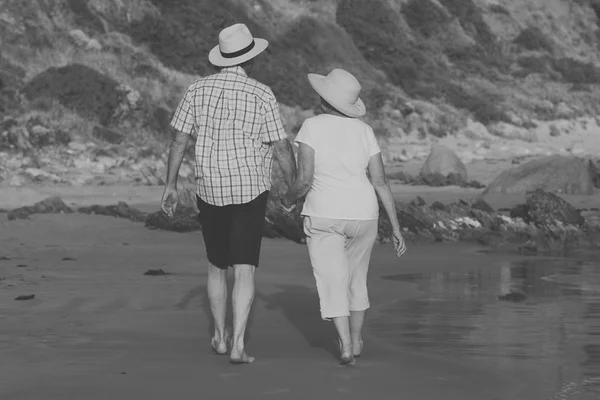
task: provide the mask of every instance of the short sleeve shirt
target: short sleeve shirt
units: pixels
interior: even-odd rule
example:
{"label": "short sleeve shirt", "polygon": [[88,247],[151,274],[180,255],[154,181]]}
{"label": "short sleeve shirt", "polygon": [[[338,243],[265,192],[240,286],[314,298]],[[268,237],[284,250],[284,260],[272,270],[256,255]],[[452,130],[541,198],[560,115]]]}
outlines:
{"label": "short sleeve shirt", "polygon": [[358,220],[368,220],[377,219],[379,214],[378,204],[374,188],[367,176],[367,169],[371,157],[381,152],[379,145],[372,129],[369,125],[357,119],[322,114],[308,119],[304,122],[295,140],[296,143],[302,143],[312,148],[315,154],[314,177],[310,188],[307,194],[302,213],[304,215],[327,218]]}
{"label": "short sleeve shirt", "polygon": [[247,76],[241,67],[225,68],[219,73],[200,79],[191,85],[177,107],[171,126],[182,133],[191,134],[195,133],[197,137],[195,146],[197,193],[207,203],[219,206],[247,203],[271,187],[271,174],[273,159],[272,143],[287,138],[280,116],[278,104],[274,95],[270,88]]}

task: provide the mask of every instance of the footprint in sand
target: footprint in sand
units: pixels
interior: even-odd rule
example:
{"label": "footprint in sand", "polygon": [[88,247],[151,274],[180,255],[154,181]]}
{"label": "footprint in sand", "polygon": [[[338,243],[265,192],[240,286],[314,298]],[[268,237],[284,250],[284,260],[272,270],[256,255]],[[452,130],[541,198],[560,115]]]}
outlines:
{"label": "footprint in sand", "polygon": [[269,389],[263,392],[262,394],[269,395],[274,394],[278,394],[290,392],[290,389],[288,388],[272,388],[274,389]]}
{"label": "footprint in sand", "polygon": [[241,374],[239,373],[222,373],[221,372],[220,377],[225,378],[229,378],[241,376]]}

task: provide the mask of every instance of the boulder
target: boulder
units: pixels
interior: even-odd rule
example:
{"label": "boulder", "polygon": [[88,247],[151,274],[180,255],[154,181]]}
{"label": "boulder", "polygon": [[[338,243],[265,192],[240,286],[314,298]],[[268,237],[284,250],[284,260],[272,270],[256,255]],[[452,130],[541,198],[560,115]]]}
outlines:
{"label": "boulder", "polygon": [[141,222],[146,220],[146,214],[136,209],[131,207],[127,204],[123,202],[120,202],[116,205],[102,206],[98,205],[94,205],[87,207],[81,207],[77,209],[78,214],[79,213],[109,216],[128,219],[135,222]]}
{"label": "boulder", "polygon": [[73,213],[73,209],[72,209],[64,203],[60,197],[53,196],[36,203],[32,206],[20,207],[9,212],[7,216],[8,220],[25,219],[30,215],[35,214],[64,213]]}
{"label": "boulder", "polygon": [[527,193],[526,197],[527,213],[530,220],[538,227],[550,227],[559,224],[570,225],[580,227],[584,225],[585,219],[577,209],[560,197],[554,194],[539,189]]}
{"label": "boulder", "polygon": [[498,192],[503,193],[524,193],[541,188],[546,191],[567,194],[592,194],[594,190],[594,184],[595,174],[589,162],[580,158],[558,155],[553,155],[528,162],[512,169],[503,172],[490,183],[483,194]]}
{"label": "boulder", "polygon": [[467,170],[464,164],[456,154],[450,149],[444,145],[436,144],[432,148],[430,153],[423,166],[421,173],[426,176],[438,173],[444,176],[447,176],[451,174],[458,174],[463,181],[468,181],[468,177]]}
{"label": "boulder", "polygon": [[201,226],[199,221],[197,212],[194,208],[182,206],[178,206],[172,219],[171,219],[161,210],[155,212],[148,215],[145,221],[145,226],[151,229],[157,229],[183,233],[184,232],[189,232],[201,230]]}

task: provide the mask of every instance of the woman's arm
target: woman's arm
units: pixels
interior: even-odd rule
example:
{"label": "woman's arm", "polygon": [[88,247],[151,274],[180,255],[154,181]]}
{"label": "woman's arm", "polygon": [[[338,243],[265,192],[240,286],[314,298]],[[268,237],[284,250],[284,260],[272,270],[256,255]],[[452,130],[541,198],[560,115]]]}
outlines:
{"label": "woman's arm", "polygon": [[299,143],[298,154],[298,166],[296,179],[286,194],[282,199],[282,203],[285,207],[289,207],[296,203],[301,198],[306,195],[311,186],[314,175],[314,149],[303,143]]}
{"label": "woman's arm", "polygon": [[389,182],[385,174],[381,153],[377,153],[370,158],[368,166],[368,171],[371,182],[374,187],[377,194],[383,204],[393,229],[396,232],[400,232],[400,228],[395,205]]}

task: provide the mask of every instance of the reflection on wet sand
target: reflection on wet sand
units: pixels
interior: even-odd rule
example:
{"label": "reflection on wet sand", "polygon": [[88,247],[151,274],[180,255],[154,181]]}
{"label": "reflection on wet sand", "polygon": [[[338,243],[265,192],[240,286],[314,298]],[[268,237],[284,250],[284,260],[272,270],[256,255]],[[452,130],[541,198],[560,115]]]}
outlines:
{"label": "reflection on wet sand", "polygon": [[[547,260],[535,259],[496,267],[491,266],[458,272],[433,272],[384,276],[383,279],[418,284],[423,296],[382,307],[369,323],[369,333],[378,338],[399,347],[480,363],[484,367],[498,369],[501,373],[522,377],[525,385],[537,385],[552,399],[600,399],[600,264],[571,260]],[[522,302],[499,301],[498,295],[510,292],[524,293]]]}

